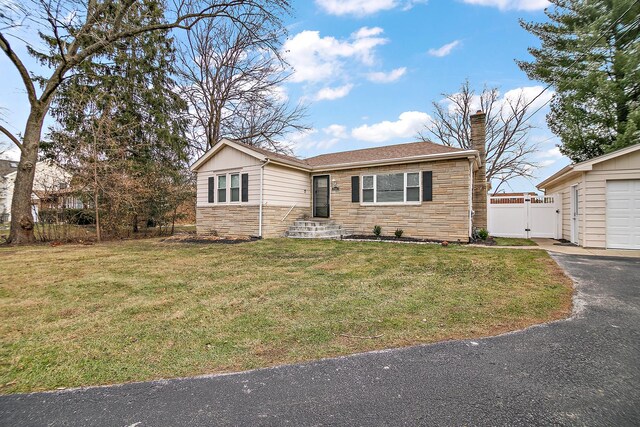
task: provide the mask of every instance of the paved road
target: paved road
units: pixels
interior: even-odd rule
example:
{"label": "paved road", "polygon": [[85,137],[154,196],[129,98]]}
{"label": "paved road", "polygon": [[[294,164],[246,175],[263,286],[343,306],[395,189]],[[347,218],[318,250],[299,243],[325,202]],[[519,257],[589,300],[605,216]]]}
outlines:
{"label": "paved road", "polygon": [[620,258],[600,258],[562,255],[553,257],[578,281],[577,313],[572,319],[530,328],[524,331],[486,339],[450,342],[353,356],[231,375],[135,384],[72,391],[0,397],[0,424],[5,425],[59,425],[166,426],[193,425],[347,425],[351,426],[404,425],[640,425],[640,261]]}

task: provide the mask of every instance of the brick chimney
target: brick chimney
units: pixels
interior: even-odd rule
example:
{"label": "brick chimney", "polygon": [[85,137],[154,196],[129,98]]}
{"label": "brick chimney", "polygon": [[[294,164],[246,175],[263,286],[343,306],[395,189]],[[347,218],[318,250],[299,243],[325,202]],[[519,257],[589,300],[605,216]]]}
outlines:
{"label": "brick chimney", "polygon": [[471,148],[479,152],[480,162],[480,166],[478,170],[474,172],[473,181],[472,207],[474,214],[472,222],[474,227],[487,229],[487,195],[488,189],[486,177],[486,129],[485,124],[486,118],[486,114],[479,110],[476,113],[470,116],[471,128]]}

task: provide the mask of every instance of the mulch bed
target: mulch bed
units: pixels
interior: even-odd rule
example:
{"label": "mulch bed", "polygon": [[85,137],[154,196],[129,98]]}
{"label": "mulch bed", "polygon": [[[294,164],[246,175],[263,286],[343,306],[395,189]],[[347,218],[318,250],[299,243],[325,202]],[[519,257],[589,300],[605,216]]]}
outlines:
{"label": "mulch bed", "polygon": [[497,245],[497,242],[492,238],[494,237],[489,237],[485,240],[478,239],[472,242],[472,244],[476,245],[493,246]]}
{"label": "mulch bed", "polygon": [[[406,242],[409,243],[426,243],[441,244],[446,241],[441,240],[429,239],[424,239],[409,237],[402,237],[398,238],[394,236],[383,236],[377,237],[373,235],[350,235],[346,236],[343,236],[343,239],[350,240],[378,241]],[[463,243],[461,242],[447,242],[450,243]]]}

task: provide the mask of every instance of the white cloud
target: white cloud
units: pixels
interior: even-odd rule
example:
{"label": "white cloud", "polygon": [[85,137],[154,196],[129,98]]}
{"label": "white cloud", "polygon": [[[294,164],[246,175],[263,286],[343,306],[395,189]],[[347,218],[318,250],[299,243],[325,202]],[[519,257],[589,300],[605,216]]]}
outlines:
{"label": "white cloud", "polygon": [[452,42],[444,45],[439,48],[433,48],[428,50],[428,54],[432,56],[439,57],[443,57],[449,55],[455,47],[456,47],[460,44],[460,40],[456,40]]}
{"label": "white cloud", "polygon": [[406,73],[406,67],[401,67],[386,73],[384,72],[372,72],[367,75],[368,80],[377,83],[388,83],[396,81]]}
{"label": "white cloud", "polygon": [[353,87],[353,84],[347,84],[342,86],[336,87],[327,87],[320,89],[316,95],[315,100],[319,101],[322,100],[333,100],[341,98],[347,96]]}
{"label": "white cloud", "polygon": [[352,37],[356,39],[360,39],[370,37],[376,36],[381,34],[385,31],[382,28],[378,27],[362,27],[357,31],[353,33],[352,32]]}
{"label": "white cloud", "polygon": [[[559,147],[555,146],[549,149],[539,151],[536,155],[537,160],[538,158],[537,165],[542,168],[550,166],[554,164],[558,161],[564,157],[560,151]],[[533,142],[535,142],[535,138],[532,138]],[[549,138],[545,139],[548,140]]]}
{"label": "white cloud", "polygon": [[[496,109],[502,108],[506,103],[510,103],[515,110],[521,110],[523,106],[530,102],[532,103],[527,108],[530,114],[540,108],[554,96],[554,91],[548,90],[541,94],[544,87],[540,86],[526,86],[509,90],[500,96],[494,107]],[[471,101],[471,111],[481,110],[480,95],[476,94]],[[440,102],[446,106],[449,112],[453,113],[456,109],[456,105],[448,99],[445,99]],[[504,113],[509,114],[509,108],[505,108]],[[453,94],[454,97],[460,94]]]}
{"label": "white cloud", "polygon": [[550,4],[548,0],[463,0],[465,3],[483,6],[496,7],[501,10],[522,10],[527,11],[542,10]]}
{"label": "white cloud", "polygon": [[298,132],[289,136],[285,143],[296,155],[304,156],[316,154],[319,152],[326,151],[345,138],[339,135],[331,135],[332,132],[339,132],[337,128],[342,127],[346,133],[346,127],[339,125],[331,125],[322,131],[330,136],[327,138],[320,136],[317,129],[312,129]]}
{"label": "white cloud", "polygon": [[554,94],[553,90],[547,90],[543,92],[544,87],[540,86],[528,86],[514,89],[505,92],[503,99],[515,106],[520,98],[520,104],[532,102],[528,109],[531,113],[550,101]]}
{"label": "white cloud", "polygon": [[384,142],[396,138],[407,138],[415,136],[423,127],[431,121],[431,117],[427,113],[416,111],[409,111],[401,113],[397,121],[384,121],[371,125],[363,125],[353,129],[351,133],[354,138],[365,141],[372,142]]}
{"label": "white cloud", "polygon": [[552,148],[547,150],[544,150],[538,153],[538,157],[543,158],[547,158],[556,159],[564,157],[560,151],[559,147],[556,146]]}
{"label": "white cloud", "polygon": [[562,158],[563,156],[563,155],[560,150],[560,148],[556,146],[546,152],[549,157],[558,158]]}
{"label": "white cloud", "polygon": [[286,41],[283,47],[283,55],[295,71],[292,77],[292,82],[314,82],[330,80],[341,74],[345,61],[349,59],[358,61],[363,64],[370,66],[375,63],[375,47],[388,43],[388,40],[380,36],[383,31],[380,27],[362,27],[351,35],[348,40],[339,40],[330,36],[321,37],[319,31],[303,31]]}
{"label": "white cloud", "polygon": [[339,139],[347,138],[348,136],[346,126],[343,125],[333,124],[323,129],[323,132],[335,138],[341,138]]}
{"label": "white cloud", "polygon": [[326,12],[333,15],[347,15],[364,16],[374,14],[381,11],[390,10],[399,7],[405,11],[411,9],[415,4],[422,3],[426,3],[427,0],[315,0],[316,4]]}
{"label": "white cloud", "polygon": [[270,94],[272,98],[278,101],[283,102],[287,102],[289,99],[288,93],[286,88],[282,86],[276,86],[272,88],[271,87],[271,92]]}

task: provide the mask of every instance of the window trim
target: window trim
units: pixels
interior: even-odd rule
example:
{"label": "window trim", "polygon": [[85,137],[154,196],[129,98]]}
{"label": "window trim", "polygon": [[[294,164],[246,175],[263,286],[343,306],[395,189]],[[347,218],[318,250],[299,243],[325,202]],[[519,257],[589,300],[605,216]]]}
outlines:
{"label": "window trim", "polygon": [[[216,196],[215,203],[220,204],[228,204],[229,196],[228,198],[229,187],[227,177],[228,174],[217,174],[216,177]],[[224,201],[220,201],[220,190],[222,190],[224,189],[225,199]],[[224,188],[220,187],[220,178],[224,176],[225,184]]]}
{"label": "window trim", "polygon": [[[413,171],[402,172],[374,173],[360,174],[360,206],[387,206],[410,205],[418,206],[422,204],[422,177],[420,171]],[[377,202],[377,175],[396,175],[401,173],[403,176],[403,201],[395,202]],[[418,184],[419,200],[415,201],[407,201],[407,174],[414,174],[418,174]],[[364,177],[369,177],[369,176],[373,177],[373,202],[364,202]],[[411,188],[417,188],[412,186]],[[369,187],[367,190],[371,190]]]}
{"label": "window trim", "polygon": [[[242,187],[241,178],[241,174],[240,172],[234,173],[229,173],[229,179],[228,177],[229,187],[229,203],[240,203],[241,201],[241,191]],[[233,182],[232,178],[235,174],[237,177],[238,182],[238,186],[236,187],[238,191],[238,200],[236,201],[233,200]]]}
{"label": "window trim", "polygon": [[[250,173],[242,170],[236,170],[223,173],[215,173],[209,177],[215,177],[215,193],[214,202],[208,202],[207,205],[236,205],[240,204],[247,205],[251,203],[249,201],[243,202],[242,197],[243,186],[242,183],[242,175],[245,174],[250,175]],[[238,175],[238,201],[232,201],[231,198],[232,194],[231,181],[231,175]],[[225,201],[220,203],[219,191],[223,189],[219,187],[220,177],[225,177]],[[209,178],[207,177],[207,183]]]}

